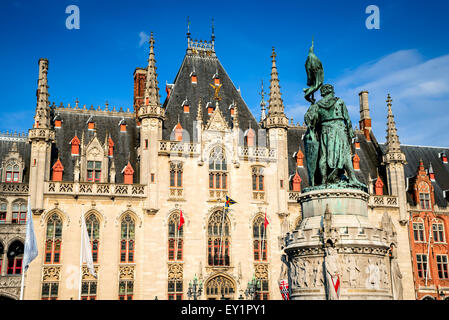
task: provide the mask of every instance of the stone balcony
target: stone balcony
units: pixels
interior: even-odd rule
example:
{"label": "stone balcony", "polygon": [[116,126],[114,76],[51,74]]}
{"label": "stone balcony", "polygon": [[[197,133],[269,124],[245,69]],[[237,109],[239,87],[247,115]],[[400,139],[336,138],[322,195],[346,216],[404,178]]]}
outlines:
{"label": "stone balcony", "polygon": [[159,141],[159,154],[162,154],[167,155],[173,153],[192,155],[195,154],[199,154],[198,149],[199,144],[195,143],[187,143],[179,141]]}
{"label": "stone balcony", "polygon": [[241,158],[258,158],[274,160],[276,159],[276,149],[272,148],[258,147],[239,147],[238,150],[238,156]]}
{"label": "stone balcony", "polygon": [[168,200],[184,200],[184,195],[183,188],[170,187],[169,190],[169,196]]}
{"label": "stone balcony", "polygon": [[138,184],[109,184],[85,182],[62,182],[46,181],[44,189],[46,195],[70,195],[77,196],[81,195],[90,196],[122,197],[128,197],[145,198],[147,195],[146,186]]}
{"label": "stone balcony", "polygon": [[27,195],[29,191],[29,185],[24,183],[0,183],[0,193],[14,194]]}

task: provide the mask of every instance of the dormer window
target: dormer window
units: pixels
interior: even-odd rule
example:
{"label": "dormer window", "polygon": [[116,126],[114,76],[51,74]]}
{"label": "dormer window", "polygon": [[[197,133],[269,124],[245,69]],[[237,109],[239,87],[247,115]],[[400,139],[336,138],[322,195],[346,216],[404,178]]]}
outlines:
{"label": "dormer window", "polygon": [[300,176],[297,171],[296,172],[292,179],[292,190],[295,191],[300,192],[301,190],[301,182],[302,180]]}
{"label": "dormer window", "polygon": [[302,151],[300,150],[302,149],[298,149],[298,152],[297,152],[292,156],[297,159],[296,160],[297,167],[303,167],[304,165],[304,155]]}
{"label": "dormer window", "polygon": [[418,188],[419,201],[421,209],[424,210],[430,210],[431,208],[430,189],[429,184],[423,181],[419,183]]}
{"label": "dormer window", "polygon": [[443,163],[446,164],[448,163],[448,158],[446,153],[440,153],[440,157],[441,157]]}
{"label": "dormer window", "polygon": [[255,142],[254,143],[255,137],[255,133],[253,129],[249,128],[245,136],[245,139],[247,143],[247,146],[254,146]]}
{"label": "dormer window", "polygon": [[91,131],[95,130],[95,123],[92,118],[91,116],[88,121],[88,130]]}
{"label": "dormer window", "polygon": [[221,85],[220,84],[220,80],[218,77],[214,79],[214,82],[215,86]]}
{"label": "dormer window", "polygon": [[360,149],[360,141],[357,140],[359,139],[356,139],[355,144],[355,149]]}
{"label": "dormer window", "polygon": [[123,118],[119,123],[120,128],[120,132],[122,132],[126,133],[127,129],[127,125],[125,120]]}
{"label": "dormer window", "polygon": [[230,112],[231,116],[234,116],[235,108],[235,106],[233,102],[229,107]]}
{"label": "dormer window", "polygon": [[360,158],[356,153],[353,158],[353,164],[354,170],[360,170]]}
{"label": "dormer window", "polygon": [[78,137],[76,136],[71,140],[70,145],[71,143],[71,154],[72,156],[76,156],[79,155],[79,149],[80,141]]}
{"label": "dormer window", "polygon": [[378,195],[383,195],[383,190],[384,184],[380,177],[378,177],[375,183],[375,194]]}
{"label": "dormer window", "polygon": [[191,81],[192,84],[197,84],[197,75],[195,71],[194,71],[190,73]]}
{"label": "dormer window", "polygon": [[189,113],[190,109],[188,99],[187,101],[187,97],[183,102],[182,104],[184,113]]}
{"label": "dormer window", "polygon": [[172,92],[172,91],[174,84],[167,84],[166,82],[166,87],[167,99],[169,98]]}
{"label": "dormer window", "polygon": [[18,164],[13,162],[14,163],[8,163],[6,166],[5,182],[10,183],[19,183],[20,181],[20,168]]}
{"label": "dormer window", "polygon": [[63,172],[64,168],[60,160],[58,159],[55,163],[52,168],[53,170],[52,177],[52,181],[62,181]]}
{"label": "dormer window", "polygon": [[131,165],[129,161],[128,162],[127,167],[126,165],[122,171],[123,176],[124,174],[124,184],[133,184],[133,178],[134,170]]}
{"label": "dormer window", "polygon": [[87,181],[94,182],[100,182],[101,176],[101,162],[99,161],[87,161]]}
{"label": "dormer window", "polygon": [[55,122],[54,127],[57,128],[61,128],[62,120],[55,120]]}
{"label": "dormer window", "polygon": [[214,110],[214,108],[211,102],[208,102],[206,106],[208,111],[208,114],[212,114]]}
{"label": "dormer window", "polygon": [[178,121],[178,123],[175,128],[174,130],[175,134],[175,140],[178,141],[182,141],[183,129],[180,123]]}

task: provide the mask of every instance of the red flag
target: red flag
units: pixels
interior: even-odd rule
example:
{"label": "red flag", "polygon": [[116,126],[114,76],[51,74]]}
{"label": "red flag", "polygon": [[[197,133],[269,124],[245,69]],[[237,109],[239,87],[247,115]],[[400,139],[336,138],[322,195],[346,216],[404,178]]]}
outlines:
{"label": "red flag", "polygon": [[266,231],[267,226],[269,223],[267,219],[267,212],[265,213],[264,226],[264,227]]}
{"label": "red flag", "polygon": [[185,221],[182,213],[182,209],[180,212],[180,218],[179,222],[178,229],[179,231],[180,229],[184,223]]}

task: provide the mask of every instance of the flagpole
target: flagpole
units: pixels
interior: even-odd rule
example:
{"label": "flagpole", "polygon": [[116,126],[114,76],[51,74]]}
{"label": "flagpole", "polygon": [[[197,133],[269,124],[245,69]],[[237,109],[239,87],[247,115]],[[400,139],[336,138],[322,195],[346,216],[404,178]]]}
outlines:
{"label": "flagpole", "polygon": [[174,253],[174,260],[177,260],[178,244],[178,240],[179,232],[180,226],[179,228],[181,216],[179,214],[179,219],[175,234],[175,245],[174,250],[175,248]]}
{"label": "flagpole", "polygon": [[427,286],[427,282],[428,276],[430,265],[430,249],[431,231],[431,225],[429,222],[429,229],[428,250],[426,260],[426,270],[425,283],[426,288]]}
{"label": "flagpole", "polygon": [[220,239],[219,250],[219,259],[220,259],[222,251],[223,239],[223,235],[224,221],[225,215],[226,205],[224,205],[223,210],[222,220],[221,225],[222,226],[221,231]]}
{"label": "flagpole", "polygon": [[84,205],[82,205],[81,227],[81,232],[80,251],[80,268],[79,285],[79,289],[78,300],[81,300],[81,295],[82,277],[82,263],[83,263],[82,259],[83,245],[84,227],[83,223],[84,219]]}
{"label": "flagpole", "polygon": [[20,298],[20,300],[23,300],[24,287],[25,271],[26,273],[25,269],[22,269],[21,285]]}

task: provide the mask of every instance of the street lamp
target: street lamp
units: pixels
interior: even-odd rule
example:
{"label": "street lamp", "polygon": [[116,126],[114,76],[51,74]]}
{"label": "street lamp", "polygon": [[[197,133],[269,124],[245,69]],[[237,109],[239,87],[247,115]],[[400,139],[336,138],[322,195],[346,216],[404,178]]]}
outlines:
{"label": "street lamp", "polygon": [[193,284],[191,280],[189,283],[189,287],[187,292],[187,296],[188,296],[190,300],[193,296],[193,300],[197,300],[198,297],[201,296],[202,290],[202,282],[199,282],[198,284],[198,280],[196,276],[196,274],[193,281]]}
{"label": "street lamp", "polygon": [[256,280],[255,276],[253,276],[253,278],[249,283],[248,281],[248,286],[246,290],[245,291],[245,295],[251,300],[257,300],[258,292],[260,289],[260,281]]}

